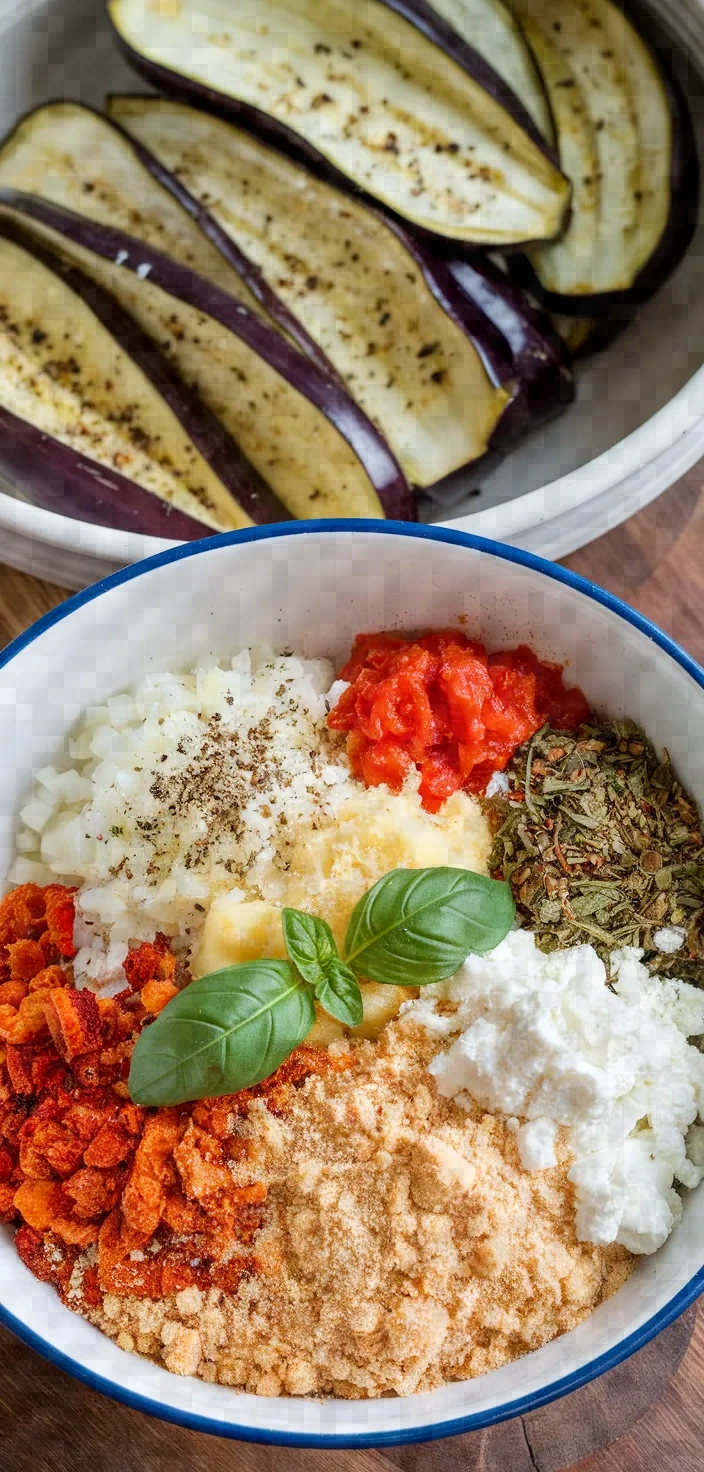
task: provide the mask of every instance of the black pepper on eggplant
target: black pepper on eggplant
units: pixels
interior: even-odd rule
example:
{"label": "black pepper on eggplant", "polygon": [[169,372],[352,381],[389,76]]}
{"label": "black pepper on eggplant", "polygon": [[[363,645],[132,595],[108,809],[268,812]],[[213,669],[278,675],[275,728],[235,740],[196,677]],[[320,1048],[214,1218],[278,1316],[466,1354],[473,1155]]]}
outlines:
{"label": "black pepper on eggplant", "polygon": [[[230,124],[177,101],[157,97],[121,96],[109,100],[109,115],[132,139],[141,163],[174,197],[227,256],[244,273],[248,288],[291,335],[290,319],[300,326],[299,346],[305,351],[305,338],[382,432],[411,483],[425,489],[484,457],[490,445],[504,449],[526,425],[523,385],[511,350],[483,311],[459,290],[446,267],[399,224],[328,184],[277,151]],[[63,104],[43,109],[24,121],[0,154],[0,180],[7,176],[7,159],[14,157],[13,183],[23,180],[22,154],[50,161],[60,133],[66,202],[80,201],[86,178],[95,183],[88,203],[92,213],[120,209],[100,155],[126,151],[122,134],[90,111]],[[142,217],[147,208],[142,189]]]}
{"label": "black pepper on eggplant", "polygon": [[99,283],[134,318],[230,434],[244,456],[293,516],[354,516],[416,518],[413,498],[401,471],[383,438],[341,387],[326,376],[267,323],[237,300],[178,262],[122,231],[70,211],[44,198],[0,186],[0,214]]}
{"label": "black pepper on eggplant", "polygon": [[49,510],[116,529],[187,541],[260,521],[287,520],[287,513],[219,424],[190,393],[139,327],[93,282],[20,239],[0,235],[0,468],[26,499]]}
{"label": "black pepper on eggplant", "polygon": [[665,47],[654,49],[651,27],[640,14],[634,25],[625,10],[609,0],[541,0],[512,0],[513,11],[525,32],[544,81],[552,107],[561,165],[573,185],[571,217],[562,239],[533,246],[511,264],[518,280],[536,290],[552,312],[580,317],[606,316],[615,308],[638,305],[659,288],[678,263],[690,242],[697,222],[699,175],[696,145],[686,100],[674,77]]}
{"label": "black pepper on eggplant", "polygon": [[433,0],[433,11],[499,75],[515,97],[519,99],[538,131],[538,136],[553,146],[554,136],[550,108],[540,74],[527,42],[508,5],[501,0]]}
{"label": "black pepper on eggplant", "polygon": [[527,110],[498,74],[423,0],[367,0],[363,7],[346,0],[260,0],[246,11],[224,0],[109,0],[109,14],[131,64],[160,88],[229,116],[330,174],[345,187],[361,190],[421,231],[456,242],[505,246],[554,238],[564,226],[571,190]]}

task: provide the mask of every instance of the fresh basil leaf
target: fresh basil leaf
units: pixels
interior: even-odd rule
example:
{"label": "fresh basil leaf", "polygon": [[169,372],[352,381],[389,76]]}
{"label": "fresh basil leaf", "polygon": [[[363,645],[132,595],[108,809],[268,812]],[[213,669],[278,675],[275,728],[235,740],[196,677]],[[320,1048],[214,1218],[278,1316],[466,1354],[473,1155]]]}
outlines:
{"label": "fresh basil leaf", "polygon": [[289,957],[304,977],[315,989],[315,996],[327,1013],[348,1026],[357,1026],[363,1020],[363,1004],[359,985],[353,971],[340,960],[335,940],[329,925],[322,919],[291,908],[284,908],[282,918],[284,938]]}
{"label": "fresh basil leaf", "polygon": [[287,961],[260,960],[222,969],[192,982],[166,1005],[155,1021],[143,1030],[133,1052],[129,1078],[129,1092],[135,1103],[151,1106],[171,1105],[236,1092],[268,1078],[303,1040],[316,1020],[312,994]]}
{"label": "fresh basil leaf", "polygon": [[383,877],[362,897],[352,914],[345,941],[345,959],[358,975],[366,976],[378,982],[406,986],[423,985],[441,980],[455,973],[470,953],[481,955],[497,946],[510,929],[516,911],[510,885],[463,869],[440,867],[421,870],[395,869]]}
{"label": "fresh basil leaf", "polygon": [[327,1013],[339,1021],[351,1027],[359,1026],[363,1019],[363,1000],[359,985],[353,971],[343,962],[336,958],[328,963],[323,979],[319,982],[315,992],[316,998]]}
{"label": "fresh basil leaf", "polygon": [[326,975],[329,964],[338,958],[337,946],[329,925],[324,920],[292,908],[284,908],[282,914],[283,933],[288,955],[306,981],[317,988]]}

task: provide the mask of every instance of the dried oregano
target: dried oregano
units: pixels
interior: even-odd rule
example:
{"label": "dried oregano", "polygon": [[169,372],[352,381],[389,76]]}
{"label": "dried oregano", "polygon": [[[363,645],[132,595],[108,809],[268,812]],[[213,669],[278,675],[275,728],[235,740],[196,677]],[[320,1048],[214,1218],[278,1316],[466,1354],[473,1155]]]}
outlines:
{"label": "dried oregano", "polygon": [[[626,945],[644,948],[647,965],[659,974],[674,974],[704,986],[704,845],[698,808],[676,780],[667,751],[660,758],[643,732],[630,720],[613,720],[584,725],[573,735],[545,727],[517,751],[507,770],[510,790],[486,802],[494,837],[490,872],[511,881],[520,921],[534,931],[540,949],[547,951],[590,942],[607,963],[611,950]],[[665,926],[679,926],[687,933],[684,945],[672,955],[659,951],[653,935]]]}

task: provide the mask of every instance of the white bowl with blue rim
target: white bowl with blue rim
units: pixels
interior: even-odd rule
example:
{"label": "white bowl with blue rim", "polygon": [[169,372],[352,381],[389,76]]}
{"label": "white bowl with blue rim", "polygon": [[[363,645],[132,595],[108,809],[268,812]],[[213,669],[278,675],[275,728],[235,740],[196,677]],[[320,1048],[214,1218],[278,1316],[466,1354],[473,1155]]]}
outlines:
{"label": "white bowl with blue rim", "polygon": [[[581,685],[594,707],[612,716],[629,715],[641,723],[659,748],[667,747],[682,782],[704,806],[704,671],[671,639],[619,600],[574,575],[524,552],[441,528],[418,528],[396,523],[328,521],[234,533],[172,550],[111,576],[45,616],[0,656],[0,876],[12,863],[16,816],[38,770],[50,761],[85,708],[156,671],[224,658],[256,640],[341,662],[358,630],[442,627],[458,623],[496,648],[528,641],[541,656],[566,663],[568,680]],[[173,1374],[120,1348],[62,1305],[53,1288],[34,1279],[15,1253],[10,1229],[0,1227],[0,1321],[54,1363],[121,1402],[186,1426],[227,1436],[282,1444],[361,1447],[427,1439],[468,1431],[529,1411],[571,1391],[625,1359],[679,1315],[704,1289],[704,1186],[685,1196],[683,1221],[656,1255],[641,1259],[624,1287],[571,1332],[495,1372],[424,1394],[364,1401],[265,1398]]]}

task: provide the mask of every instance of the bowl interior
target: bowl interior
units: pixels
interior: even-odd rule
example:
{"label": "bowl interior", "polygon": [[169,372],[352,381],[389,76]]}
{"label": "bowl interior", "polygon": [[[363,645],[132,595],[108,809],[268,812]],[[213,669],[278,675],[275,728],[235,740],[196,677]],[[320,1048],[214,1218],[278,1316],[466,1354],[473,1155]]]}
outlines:
{"label": "bowl interior", "polygon": [[[684,657],[670,654],[665,636],[654,637],[570,575],[523,554],[472,542],[461,534],[363,523],[344,530],[329,523],[273,533],[244,533],[179,550],[125,572],[46,617],[42,633],[19,640],[0,673],[0,876],[11,860],[17,812],[38,768],[51,759],[84,707],[154,671],[189,668],[260,640],[310,656],[342,657],[359,630],[462,625],[496,647],[529,641],[541,655],[567,661],[568,680],[581,684],[595,706],[639,719],[657,744],[669,748],[683,782],[704,803],[703,674]],[[704,1187],[686,1197],[684,1220],[660,1252],[642,1262],[622,1290],[568,1335],[486,1377],[406,1399],[359,1402],[262,1399],[196,1380],[181,1379],[119,1349],[62,1306],[52,1289],[31,1277],[14,1252],[9,1231],[0,1232],[0,1308],[26,1336],[39,1336],[41,1348],[108,1390],[166,1415],[221,1432],[271,1440],[362,1444],[427,1437],[480,1425],[561,1394],[622,1357],[684,1308],[704,1284]]]}
{"label": "bowl interior", "polygon": [[[557,482],[615,447],[670,402],[704,363],[704,218],[695,240],[674,276],[608,350],[578,365],[578,400],[562,418],[536,431],[493,472],[479,477],[470,469],[457,480],[452,504],[433,513],[434,521],[478,514]],[[120,55],[109,27],[104,0],[32,0],[20,7],[15,0],[0,0],[0,81],[0,134],[4,134],[23,113],[51,97],[66,96],[101,107],[107,90],[141,91],[145,88]],[[688,0],[673,0],[666,20],[704,70],[704,15]],[[704,154],[704,89],[694,70],[676,58],[692,107],[702,158]],[[543,513],[554,517],[561,511],[559,487]],[[604,466],[595,468],[593,494],[604,488]],[[0,493],[14,494],[11,486],[0,479]],[[648,460],[663,447],[648,445]],[[513,532],[502,524],[501,536]],[[477,530],[492,532],[489,523]]]}

